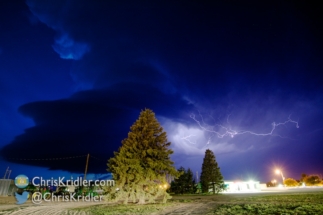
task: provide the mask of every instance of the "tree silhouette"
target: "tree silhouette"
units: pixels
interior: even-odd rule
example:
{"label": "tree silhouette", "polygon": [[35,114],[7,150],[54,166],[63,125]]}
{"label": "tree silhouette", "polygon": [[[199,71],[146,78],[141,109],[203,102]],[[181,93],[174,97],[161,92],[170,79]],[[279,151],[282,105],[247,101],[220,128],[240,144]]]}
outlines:
{"label": "tree silhouette", "polygon": [[181,175],[171,183],[171,187],[170,191],[175,193],[176,194],[182,194],[189,193],[189,194],[197,192],[196,191],[195,181],[193,178],[193,172],[192,172],[189,167],[186,171],[184,167],[180,167],[177,171],[181,173]]}
{"label": "tree silhouette", "polygon": [[221,173],[215,158],[214,154],[211,150],[207,149],[205,153],[205,155],[202,166],[202,170],[200,178],[200,180],[202,187],[202,191],[205,192],[209,192],[209,186],[212,185],[212,188],[213,194],[217,193],[224,189],[224,184],[223,177]]}

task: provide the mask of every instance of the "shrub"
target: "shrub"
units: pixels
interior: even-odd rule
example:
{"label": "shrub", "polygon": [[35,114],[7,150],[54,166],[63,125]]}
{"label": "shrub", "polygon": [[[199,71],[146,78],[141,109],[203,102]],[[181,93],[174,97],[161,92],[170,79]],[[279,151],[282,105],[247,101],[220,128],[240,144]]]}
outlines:
{"label": "shrub", "polygon": [[289,187],[294,187],[299,185],[299,184],[296,180],[291,178],[288,178],[284,180],[284,184]]}
{"label": "shrub", "polygon": [[306,176],[304,179],[305,184],[308,186],[314,186],[319,185],[321,184],[321,180],[319,176],[315,175],[308,175],[310,176]]}

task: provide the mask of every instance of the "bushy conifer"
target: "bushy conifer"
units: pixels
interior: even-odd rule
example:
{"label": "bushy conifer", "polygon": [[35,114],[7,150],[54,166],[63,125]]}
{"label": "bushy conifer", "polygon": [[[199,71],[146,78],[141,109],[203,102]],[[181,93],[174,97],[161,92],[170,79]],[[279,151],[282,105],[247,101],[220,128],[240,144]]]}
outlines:
{"label": "bushy conifer", "polygon": [[209,191],[210,185],[214,194],[219,192],[223,190],[224,188],[224,184],[223,177],[220,171],[220,169],[217,162],[216,161],[214,154],[211,150],[207,149],[205,153],[205,155],[202,166],[202,170],[200,178],[200,180],[202,187],[202,191],[206,193],[210,192]]}
{"label": "bushy conifer", "polygon": [[139,204],[155,202],[156,198],[163,196],[163,203],[171,196],[166,192],[166,188],[169,186],[166,181],[166,174],[172,175],[178,178],[179,174],[174,167],[170,157],[173,151],[169,148],[171,144],[167,139],[166,133],[157,120],[153,111],[149,109],[146,109],[141,112],[139,117],[131,127],[127,138],[122,141],[122,145],[117,152],[114,153],[115,156],[108,161],[108,171],[112,172],[119,191],[111,190],[110,195],[111,199],[122,200],[126,205],[129,201],[136,202]]}

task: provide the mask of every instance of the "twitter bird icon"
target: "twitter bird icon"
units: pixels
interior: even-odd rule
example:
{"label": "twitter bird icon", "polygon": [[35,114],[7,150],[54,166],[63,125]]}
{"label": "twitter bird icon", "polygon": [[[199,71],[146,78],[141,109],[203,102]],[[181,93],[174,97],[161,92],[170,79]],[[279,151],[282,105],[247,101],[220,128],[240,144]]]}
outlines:
{"label": "twitter bird icon", "polygon": [[25,191],[21,194],[21,195],[16,192],[15,193],[15,197],[17,201],[17,204],[22,204],[26,202],[27,201],[29,192]]}

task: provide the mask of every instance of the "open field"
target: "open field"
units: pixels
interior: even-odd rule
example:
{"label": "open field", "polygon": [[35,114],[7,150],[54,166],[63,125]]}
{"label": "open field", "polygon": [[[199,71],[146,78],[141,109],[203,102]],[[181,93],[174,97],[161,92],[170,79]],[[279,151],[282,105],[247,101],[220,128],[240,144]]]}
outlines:
{"label": "open field", "polygon": [[240,214],[258,214],[291,215],[295,214],[318,215],[323,214],[323,189],[317,189],[307,192],[306,191],[300,192],[294,191],[289,193],[279,192],[266,192],[256,193],[234,194],[206,195],[175,195],[168,203],[164,204],[134,205],[136,204],[118,205],[110,203],[66,202],[50,202],[39,205],[35,205],[30,202],[22,205],[15,205],[14,197],[0,198],[0,214],[9,214],[13,215],[26,214],[63,214],[88,215],[92,214],[105,215],[129,214],[138,215],[148,214],[157,215],[168,215],[203,214],[211,215]]}

